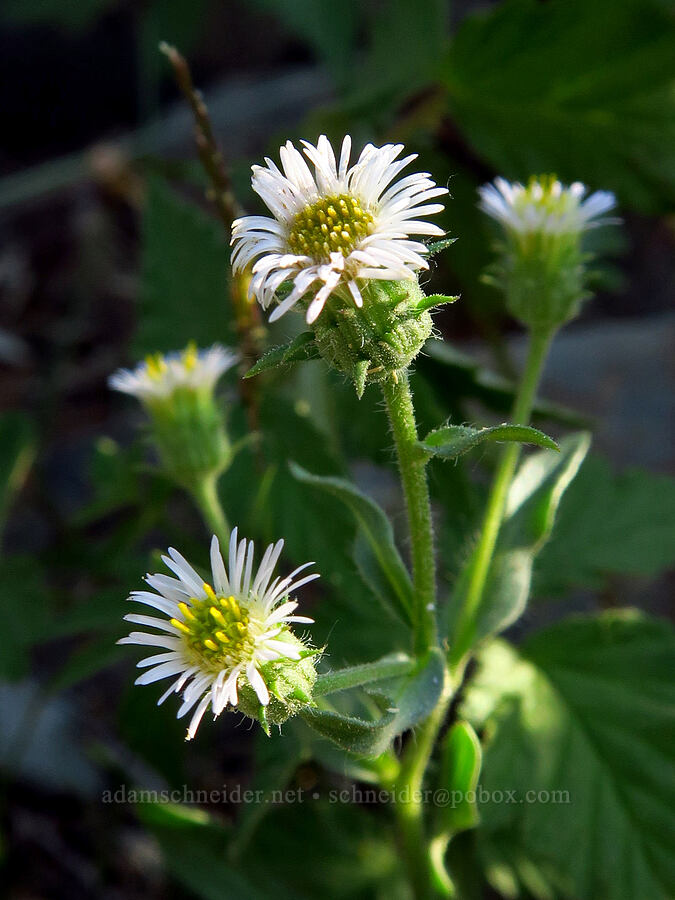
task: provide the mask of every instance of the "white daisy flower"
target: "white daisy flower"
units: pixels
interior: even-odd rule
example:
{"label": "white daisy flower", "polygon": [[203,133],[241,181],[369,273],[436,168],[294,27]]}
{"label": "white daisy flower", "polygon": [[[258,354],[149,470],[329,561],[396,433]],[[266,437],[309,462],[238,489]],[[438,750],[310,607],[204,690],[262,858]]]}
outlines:
{"label": "white daisy flower", "polygon": [[545,176],[540,178],[531,178],[526,187],[520,183],[511,183],[499,176],[493,183],[479,188],[480,206],[488,215],[500,222],[507,230],[521,236],[537,232],[550,235],[580,234],[590,228],[617,221],[613,219],[600,218],[615,207],[616,201],[612,192],[598,191],[586,197],[587,188],[578,181],[566,187],[554,178]]}
{"label": "white daisy flower", "polygon": [[233,366],[238,360],[238,354],[219,345],[215,345],[205,350],[198,350],[194,344],[190,344],[185,350],[167,355],[158,354],[150,355],[134,369],[121,369],[110,376],[108,383],[111,389],[136,396],[142,402],[149,402],[166,399],[180,388],[211,391],[222,374]]}
{"label": "white daisy flower", "polygon": [[148,575],[145,580],[157,592],[135,591],[129,599],[160,611],[166,618],[133,614],[126,615],[124,620],[155,630],[134,632],[117,643],[152,647],[160,651],[138,662],[138,667],[147,669],[134,683],[147,684],[167,678],[175,679],[159,700],[159,705],[172,693],[182,693],[183,702],[178,711],[179,718],[194,710],[187,732],[187,740],[192,739],[209,705],[215,718],[229,705],[237,707],[239,687],[250,685],[263,708],[270,702],[270,691],[264,676],[265,664],[277,661],[297,661],[303,657],[302,644],[287,627],[293,623],[313,623],[312,619],[294,614],[298,604],[289,595],[320,575],[313,573],[294,580],[311,562],[296,568],[288,577],[271,579],[285,541],[269,545],[255,574],[253,541],[238,540],[236,528],[231,535],[228,568],[224,564],[217,538],[213,537],[210,549],[212,584],[205,582],[180,553],[171,548],[162,560],[177,577],[162,574]]}
{"label": "white daisy flower", "polygon": [[442,236],[444,231],[423,218],[444,210],[441,204],[428,202],[449,192],[433,183],[428,173],[415,173],[394,181],[401,171],[417,157],[415,153],[398,160],[404,146],[388,144],[378,148],[369,143],[350,167],[351,139],[348,134],[343,141],[338,162],[328,139],[322,135],[315,146],[303,140],[304,153],[314,168],[313,174],[303,156],[289,140],[280,150],[282,172],[272,160],[266,159],[266,167],[253,166],[252,187],[265,203],[274,217],[246,216],[232,223],[232,267],[236,274],[254,262],[249,292],[266,308],[272,303],[280,286],[287,281],[294,283],[290,294],[271,312],[270,321],[278,319],[308,293],[313,295],[306,314],[308,324],[316,320],[332,292],[341,291],[359,307],[363,304],[360,283],[370,279],[393,280],[414,279],[416,271],[428,268],[426,244],[409,238],[413,235]]}

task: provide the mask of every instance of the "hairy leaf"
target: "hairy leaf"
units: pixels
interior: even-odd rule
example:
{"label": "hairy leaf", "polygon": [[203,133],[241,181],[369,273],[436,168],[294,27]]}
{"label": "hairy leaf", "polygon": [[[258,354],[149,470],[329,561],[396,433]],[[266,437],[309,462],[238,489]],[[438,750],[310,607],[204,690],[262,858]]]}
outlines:
{"label": "hairy leaf", "polygon": [[478,428],[456,425],[448,425],[430,432],[418,445],[426,452],[445,459],[454,459],[485,442],[516,442],[533,444],[553,450],[560,450],[559,445],[542,432],[530,426],[501,424],[501,425]]}

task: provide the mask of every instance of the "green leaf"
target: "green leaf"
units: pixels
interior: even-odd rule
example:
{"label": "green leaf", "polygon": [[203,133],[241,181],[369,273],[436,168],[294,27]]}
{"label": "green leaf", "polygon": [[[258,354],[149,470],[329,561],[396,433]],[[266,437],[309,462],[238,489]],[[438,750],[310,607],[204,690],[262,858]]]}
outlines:
{"label": "green leaf", "polygon": [[431,295],[426,295],[418,301],[413,308],[419,313],[421,313],[438,306],[455,303],[459,298],[459,296],[451,296],[440,294],[433,294]]}
{"label": "green leaf", "polygon": [[488,11],[467,18],[458,29],[445,61],[443,74],[451,115],[480,156],[505,177],[523,180],[533,173],[555,171],[565,182],[578,181],[616,191],[622,200],[644,210],[667,209],[675,196],[675,97],[673,93],[675,34],[671,13],[650,0],[606,0],[539,3],[528,0],[508,0]]}
{"label": "green leaf", "polygon": [[453,425],[444,426],[429,433],[417,446],[430,454],[446,459],[454,459],[485,442],[515,442],[535,444],[556,451],[560,449],[558,444],[539,430],[528,426],[503,424],[481,428],[475,428],[467,426]]}
{"label": "green leaf", "polygon": [[370,721],[322,709],[308,708],[301,713],[304,720],[313,730],[334,742],[343,749],[360,756],[378,756],[386,750],[394,738],[428,716],[435,707],[442,691],[445,674],[443,657],[440,651],[434,650],[412,675],[408,676],[392,697],[387,696],[388,706],[378,720]]}
{"label": "green leaf", "polygon": [[402,676],[409,675],[415,667],[415,662],[404,654],[392,654],[377,661],[319,674],[314,687],[314,696],[323,696],[382,680]]}
{"label": "green leaf", "polygon": [[455,237],[446,237],[430,243],[427,246],[427,252],[429,256],[434,256],[453,245],[458,239]]}
{"label": "green leaf", "polygon": [[[568,895],[583,900],[628,900],[672,897],[675,880],[675,858],[669,837],[675,803],[675,780],[672,776],[672,751],[675,741],[672,666],[675,650],[675,634],[667,622],[651,619],[631,610],[590,617],[576,617],[555,625],[529,639],[519,650],[497,640],[483,651],[475,680],[468,686],[463,713],[487,735],[481,784],[479,835],[485,844],[500,839],[518,845],[514,852],[525,852],[532,864],[553,867],[568,881]],[[516,792],[508,803],[504,792]]]}
{"label": "green leaf", "polygon": [[309,332],[303,332],[286,344],[268,350],[251,368],[243,377],[251,378],[265,371],[296,362],[319,358],[320,355],[316,346],[313,333]]}
{"label": "green leaf", "polygon": [[143,223],[142,270],[139,322],[133,345],[134,355],[141,356],[153,352],[166,352],[183,348],[192,339],[200,346],[207,346],[217,341],[234,342],[233,315],[230,308],[227,275],[229,254],[222,224],[209,217],[199,208],[182,198],[159,177],[149,179],[147,201]]}
{"label": "green leaf", "polygon": [[3,526],[11,504],[25,483],[35,458],[37,442],[34,426],[30,419],[22,413],[13,411],[4,413],[0,418],[0,533]]}
{"label": "green leaf", "polygon": [[634,469],[616,475],[608,463],[600,457],[592,456],[585,461],[572,485],[563,498],[550,541],[543,550],[537,562],[535,574],[535,589],[538,594],[556,594],[575,586],[601,588],[611,574],[627,574],[641,576],[654,576],[675,564],[675,478]]}
{"label": "green leaf", "polygon": [[439,810],[438,825],[446,834],[451,835],[475,827],[479,819],[475,795],[482,762],[482,752],[480,742],[470,724],[464,721],[459,721],[454,724],[445,737],[442,744],[438,786],[450,792],[450,803]]}
{"label": "green leaf", "polygon": [[[554,455],[546,451],[536,452],[522,462],[510,487],[498,542],[475,623],[464,621],[450,623],[451,658],[457,661],[476,643],[491,634],[499,633],[518,619],[525,609],[529,598],[533,567],[538,554],[550,536],[557,510],[563,495],[577,473],[590,445],[590,437],[586,432],[568,436],[561,441],[559,454]],[[460,575],[450,603],[450,610],[460,611],[470,581],[473,562],[471,557]]]}
{"label": "green leaf", "polygon": [[413,605],[413,591],[411,579],[395,545],[393,531],[389,520],[379,506],[355,487],[342,479],[312,475],[301,467],[294,463],[290,463],[291,471],[296,479],[325,491],[337,497],[351,510],[357,521],[371,554],[370,562],[377,567],[380,576],[389,586],[388,601],[394,612],[409,622]]}

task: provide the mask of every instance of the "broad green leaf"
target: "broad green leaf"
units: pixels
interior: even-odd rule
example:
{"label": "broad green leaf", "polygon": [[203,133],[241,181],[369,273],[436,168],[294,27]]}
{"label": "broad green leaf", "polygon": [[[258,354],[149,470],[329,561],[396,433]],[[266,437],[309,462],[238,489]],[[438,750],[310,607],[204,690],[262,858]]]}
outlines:
{"label": "broad green leaf", "polygon": [[555,594],[576,586],[602,587],[608,575],[622,573],[640,576],[654,576],[675,564],[675,478],[635,469],[615,474],[608,463],[599,457],[591,456],[585,461],[572,485],[563,498],[550,541],[542,551],[535,570],[535,589],[538,594]]}
{"label": "broad green leaf", "polygon": [[316,487],[337,497],[351,510],[357,521],[371,551],[373,559],[390,588],[389,601],[397,613],[402,616],[406,621],[410,621],[413,596],[411,579],[395,545],[393,531],[389,520],[379,506],[355,487],[342,479],[313,475],[294,463],[290,463],[291,470],[295,478],[302,482]]}
{"label": "broad green leaf", "polygon": [[[590,445],[590,437],[585,432],[563,438],[558,455],[541,450],[526,458],[521,464],[509,489],[504,519],[475,623],[463,618],[450,623],[451,658],[457,662],[473,645],[487,636],[502,631],[519,618],[525,609],[529,596],[535,558],[549,538],[562,496],[576,475]],[[450,602],[450,612],[456,615],[462,610],[472,571],[473,559],[471,557],[460,575]]]}
{"label": "broad green leaf", "polygon": [[595,617],[573,617],[531,637],[519,650],[499,640],[482,651],[478,673],[468,687],[462,713],[487,735],[479,798],[481,821],[479,834],[486,845],[500,840],[528,858],[532,865],[554,868],[569,885],[567,894],[581,900],[634,900],[639,897],[660,900],[672,896],[675,883],[675,857],[670,837],[675,796],[673,763],[675,694],[672,678],[675,641],[672,625],[631,611],[611,612]]}
{"label": "broad green leaf", "polygon": [[323,696],[382,680],[408,675],[414,670],[415,662],[404,654],[393,654],[377,661],[319,674],[314,689],[314,696]]}
{"label": "broad green leaf", "polygon": [[417,671],[404,679],[393,697],[386,695],[387,706],[379,719],[371,721],[323,709],[308,708],[301,714],[305,722],[315,731],[334,742],[343,749],[360,756],[378,756],[386,750],[394,738],[428,716],[435,707],[443,688],[445,674],[442,653],[433,650],[427,660],[423,661]]}
{"label": "broad green leaf", "polygon": [[671,12],[651,0],[567,0],[563,2],[537,3],[530,0],[510,0],[464,20],[452,42],[441,77],[447,90],[450,114],[481,157],[505,177],[523,180],[533,173],[554,171],[566,182],[581,180],[590,185],[614,190],[623,201],[644,210],[667,209],[675,196],[675,103],[674,84],[675,34]]}
{"label": "broad green leaf", "polygon": [[33,463],[36,452],[36,439],[35,430],[30,419],[21,412],[4,412],[0,418],[0,535],[11,504],[25,482]]}
{"label": "broad green leaf", "polygon": [[268,350],[251,368],[244,377],[251,378],[265,371],[296,362],[319,358],[319,353],[314,340],[314,335],[310,332],[303,332],[288,343]]}
{"label": "broad green leaf", "polygon": [[473,827],[479,822],[476,801],[473,795],[476,790],[482,762],[482,754],[480,742],[470,724],[460,720],[452,726],[443,740],[438,783],[440,788],[449,791],[450,801],[448,805],[439,809],[438,827],[449,836]]}
{"label": "broad green leaf", "polygon": [[157,351],[164,352],[182,349],[192,339],[200,346],[207,346],[217,341],[232,342],[234,338],[233,326],[234,318],[230,309],[227,274],[229,265],[229,255],[226,238],[222,225],[193,204],[183,199],[160,178],[151,178],[148,185],[148,194],[143,224],[141,295],[138,326],[133,345],[135,355],[140,356]]}
{"label": "broad green leaf", "polygon": [[533,444],[553,450],[560,450],[559,445],[539,430],[528,426],[504,424],[480,428],[456,425],[448,425],[430,432],[422,441],[418,442],[419,447],[430,454],[446,459],[453,459],[486,442],[516,442]]}

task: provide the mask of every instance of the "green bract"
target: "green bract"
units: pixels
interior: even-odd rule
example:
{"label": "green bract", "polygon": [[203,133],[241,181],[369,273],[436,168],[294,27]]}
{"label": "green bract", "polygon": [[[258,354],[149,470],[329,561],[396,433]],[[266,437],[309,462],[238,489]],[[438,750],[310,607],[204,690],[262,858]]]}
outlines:
{"label": "green bract", "polygon": [[334,368],[347,375],[353,382],[360,397],[367,384],[384,382],[411,363],[433,332],[433,324],[429,310],[438,303],[451,302],[456,298],[427,297],[416,281],[386,281],[370,280],[362,286],[363,306],[356,308],[352,299],[336,291],[312,327],[317,347],[322,357]]}

